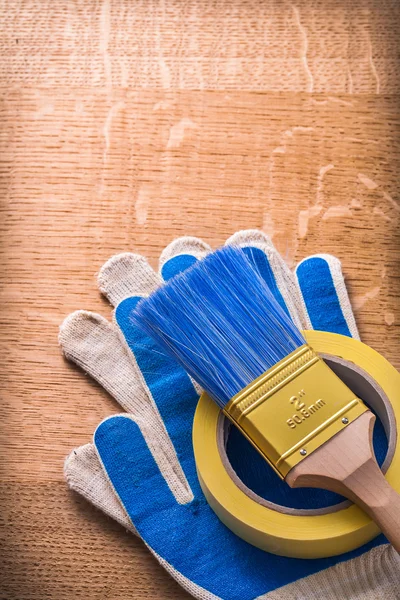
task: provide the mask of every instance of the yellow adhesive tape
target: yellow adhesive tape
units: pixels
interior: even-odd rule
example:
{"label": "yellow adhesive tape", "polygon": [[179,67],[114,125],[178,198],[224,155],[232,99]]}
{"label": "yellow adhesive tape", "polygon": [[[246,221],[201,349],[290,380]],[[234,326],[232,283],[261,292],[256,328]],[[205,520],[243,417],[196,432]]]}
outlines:
{"label": "yellow adhesive tape", "polygon": [[[278,506],[262,499],[242,484],[230,466],[224,450],[227,424],[219,408],[204,394],[200,399],[195,415],[193,431],[193,441],[198,475],[202,489],[211,507],[222,521],[239,536],[257,547],[276,554],[300,558],[320,558],[344,553],[353,550],[374,538],[379,532],[378,528],[361,509],[347,501],[328,509],[308,510],[297,510]],[[400,493],[400,445],[397,434],[396,421],[400,423],[400,374],[384,357],[366,345],[356,340],[336,334],[314,331],[304,331],[307,343],[326,359],[330,365],[356,393],[371,406],[380,417],[385,428],[389,443],[388,455],[382,468],[389,483]]]}

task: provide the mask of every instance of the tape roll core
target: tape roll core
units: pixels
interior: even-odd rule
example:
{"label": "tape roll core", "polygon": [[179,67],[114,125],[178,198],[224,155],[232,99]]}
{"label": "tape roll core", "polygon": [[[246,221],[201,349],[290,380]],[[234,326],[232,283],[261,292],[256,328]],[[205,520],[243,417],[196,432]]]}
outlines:
{"label": "tape roll core", "polygon": [[[220,519],[238,535],[250,543],[275,554],[300,558],[321,558],[350,551],[369,541],[379,533],[377,527],[358,507],[347,501],[326,508],[310,509],[294,509],[278,505],[262,498],[246,487],[236,474],[229,462],[226,452],[226,442],[230,425],[212,401],[205,396],[200,399],[195,416],[193,434],[194,448],[199,479],[207,500]],[[378,353],[359,341],[339,335],[324,332],[306,331],[304,335],[311,346],[326,359],[330,366],[357,395],[365,400],[382,421],[388,440],[388,451],[382,469],[392,486],[400,492],[400,452],[396,427],[396,423],[400,418],[400,374]]]}

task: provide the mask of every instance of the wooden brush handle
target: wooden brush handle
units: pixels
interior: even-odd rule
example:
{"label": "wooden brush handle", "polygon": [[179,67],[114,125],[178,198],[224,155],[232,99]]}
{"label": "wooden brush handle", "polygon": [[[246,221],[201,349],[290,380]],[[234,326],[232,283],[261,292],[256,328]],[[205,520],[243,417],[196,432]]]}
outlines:
{"label": "wooden brush handle", "polygon": [[367,411],[301,462],[288,473],[286,480],[291,487],[317,487],[330,490],[345,496],[360,506],[376,523],[397,551],[400,553],[400,496],[390,485],[385,478],[376,462],[372,444],[372,435],[375,418],[372,412]]}

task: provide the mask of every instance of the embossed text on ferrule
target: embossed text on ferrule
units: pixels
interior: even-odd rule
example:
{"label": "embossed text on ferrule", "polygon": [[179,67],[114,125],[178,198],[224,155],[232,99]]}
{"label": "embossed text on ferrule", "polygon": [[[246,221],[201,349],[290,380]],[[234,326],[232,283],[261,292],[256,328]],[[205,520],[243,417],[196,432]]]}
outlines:
{"label": "embossed text on ferrule", "polygon": [[291,417],[287,419],[286,424],[292,429],[294,429],[303,423],[319,410],[325,406],[326,402],[322,398],[318,398],[314,403],[308,404],[302,399],[306,397],[306,393],[304,389],[301,389],[296,396],[295,394],[289,398],[289,403],[293,406],[296,411]]}

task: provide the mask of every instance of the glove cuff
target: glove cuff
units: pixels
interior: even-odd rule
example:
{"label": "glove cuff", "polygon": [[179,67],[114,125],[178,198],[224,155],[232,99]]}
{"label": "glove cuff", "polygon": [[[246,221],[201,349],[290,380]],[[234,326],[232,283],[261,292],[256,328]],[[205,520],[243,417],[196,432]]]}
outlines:
{"label": "glove cuff", "polygon": [[258,600],[322,600],[371,600],[396,600],[400,587],[400,557],[396,552],[393,547],[388,544],[384,544],[373,549],[356,558],[343,562],[260,597]]}

